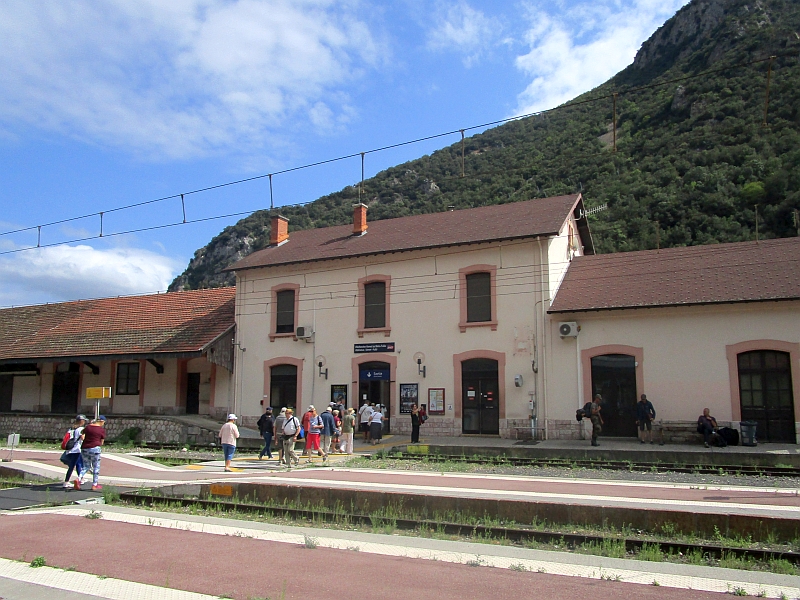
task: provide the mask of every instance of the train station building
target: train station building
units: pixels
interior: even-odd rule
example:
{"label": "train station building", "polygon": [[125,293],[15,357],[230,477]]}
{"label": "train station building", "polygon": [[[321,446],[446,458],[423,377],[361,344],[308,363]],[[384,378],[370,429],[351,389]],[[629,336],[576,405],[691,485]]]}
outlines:
{"label": "train station building", "polygon": [[285,218],[273,216],[271,246],[252,254],[230,267],[236,273],[238,341],[245,350],[237,356],[237,412],[257,416],[266,406],[327,406],[332,399],[346,397],[348,406],[359,407],[365,400],[385,407],[384,431],[399,433],[409,432],[411,403],[424,404],[430,417],[424,428],[429,435],[482,434],[529,438],[536,422],[545,375],[542,365],[548,303],[573,258],[594,251],[580,194],[369,222],[366,205],[355,205],[353,225],[289,232]]}
{"label": "train station building", "polygon": [[80,412],[94,413],[94,401],[85,399],[87,387],[112,387],[112,396],[102,401],[101,411],[107,414],[144,415],[202,414],[215,415],[227,412],[232,391],[234,312],[234,288],[99,299],[11,308],[0,311],[0,413],[76,415]]}

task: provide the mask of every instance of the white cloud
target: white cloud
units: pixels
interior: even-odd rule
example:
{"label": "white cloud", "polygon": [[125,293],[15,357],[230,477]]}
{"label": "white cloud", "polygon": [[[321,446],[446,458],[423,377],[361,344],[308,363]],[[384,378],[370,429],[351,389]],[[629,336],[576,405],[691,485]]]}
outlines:
{"label": "white cloud", "polygon": [[326,101],[330,121],[349,109],[343,90],[366,71],[382,64],[387,52],[357,13],[358,1],[304,0],[109,0],[99,3],[83,0],[9,0],[0,4],[0,62],[4,66],[0,85],[0,121],[9,133],[23,124],[109,146],[158,157],[185,158],[238,149],[261,149],[286,132],[282,126],[317,127],[320,101]]}
{"label": "white cloud", "polygon": [[432,17],[435,25],[428,31],[427,48],[434,50],[455,50],[465,54],[463,61],[465,66],[469,67],[480,58],[482,53],[499,35],[502,29],[500,23],[495,19],[487,16],[481,11],[474,9],[465,1],[461,0],[455,3],[439,4]]}
{"label": "white cloud", "polygon": [[181,267],[178,261],[157,253],[135,248],[119,248],[99,250],[86,245],[68,246],[59,246],[24,251],[0,257],[0,278],[3,282],[3,290],[0,296],[0,305],[14,305],[145,293],[165,290]]}
{"label": "white cloud", "polygon": [[527,53],[516,58],[516,67],[531,79],[525,90],[519,95],[515,114],[525,114],[555,107],[604,82],[631,63],[642,43],[689,0],[598,0],[587,2],[581,1],[566,9],[560,3],[556,7],[562,12],[554,13],[552,3],[528,5],[528,19],[531,25],[525,36],[525,42],[529,49]]}

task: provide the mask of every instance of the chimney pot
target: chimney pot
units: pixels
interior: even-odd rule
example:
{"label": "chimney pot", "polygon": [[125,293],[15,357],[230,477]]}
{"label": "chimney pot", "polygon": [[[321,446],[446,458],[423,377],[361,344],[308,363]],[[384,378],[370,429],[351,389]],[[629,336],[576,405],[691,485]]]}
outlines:
{"label": "chimney pot", "polygon": [[368,207],[362,203],[353,205],[353,235],[362,235],[366,232],[368,227],[367,220],[367,211]]}
{"label": "chimney pot", "polygon": [[270,245],[278,245],[288,240],[289,239],[288,226],[288,219],[280,215],[275,215],[271,217],[270,241]]}

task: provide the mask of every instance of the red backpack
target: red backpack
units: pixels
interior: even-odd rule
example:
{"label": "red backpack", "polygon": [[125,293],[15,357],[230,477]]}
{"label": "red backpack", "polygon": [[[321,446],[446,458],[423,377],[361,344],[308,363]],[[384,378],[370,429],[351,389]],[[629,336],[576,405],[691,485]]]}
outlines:
{"label": "red backpack", "polygon": [[63,450],[70,450],[74,447],[76,442],[74,438],[74,430],[68,430],[64,435],[62,439],[61,448]]}

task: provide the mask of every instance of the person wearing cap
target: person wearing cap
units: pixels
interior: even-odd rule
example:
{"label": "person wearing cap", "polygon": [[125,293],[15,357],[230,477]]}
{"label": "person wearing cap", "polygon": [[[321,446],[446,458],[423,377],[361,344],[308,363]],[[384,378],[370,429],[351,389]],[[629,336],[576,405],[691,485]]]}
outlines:
{"label": "person wearing cap", "polygon": [[302,455],[304,456],[308,455],[310,458],[310,443],[308,438],[308,434],[310,430],[310,419],[316,414],[314,405],[310,405],[307,411],[303,415],[301,419],[301,425],[306,434],[305,439],[305,446],[303,450]]}
{"label": "person wearing cap", "polygon": [[273,412],[271,407],[267,407],[266,411],[259,419],[257,423],[260,432],[265,442],[265,444],[259,455],[259,459],[260,461],[265,454],[270,460],[272,457],[271,447],[274,430]]}
{"label": "person wearing cap", "polygon": [[285,414],[285,420],[281,426],[282,444],[283,442],[285,464],[290,468],[292,463],[299,466],[299,459],[294,451],[294,447],[301,427],[299,420],[295,417],[291,408],[287,408]]}
{"label": "person wearing cap", "polygon": [[327,462],[328,455],[331,451],[331,446],[334,435],[337,429],[333,412],[330,406],[320,415],[323,427],[320,431],[321,436],[320,447],[323,454],[323,462]]}
{"label": "person wearing cap", "polygon": [[[81,447],[83,440],[83,432],[85,421],[81,421],[80,416],[73,422],[73,427],[69,430],[71,446],[67,446],[68,449],[64,452],[68,469],[64,481],[63,487],[69,489],[73,488],[80,489],[82,473],[82,468],[78,468],[79,461],[82,467],[81,457]],[[74,470],[76,477],[75,481],[70,484],[70,479]]]}
{"label": "person wearing cap", "polygon": [[224,471],[228,472],[232,471],[231,466],[231,462],[235,453],[236,447],[236,441],[239,437],[239,432],[235,422],[238,417],[232,413],[228,415],[228,419],[219,432],[219,436],[223,450],[225,463]]}
{"label": "person wearing cap", "polygon": [[[86,483],[90,480],[91,476],[84,464],[82,453],[79,452],[75,469],[78,479],[78,484],[75,486],[78,490],[81,483]],[[81,437],[83,434],[83,430],[86,426],[88,421],[87,417],[80,413],[76,418],[76,424],[78,424],[81,430]]]}
{"label": "person wearing cap", "polygon": [[103,488],[99,483],[100,466],[101,458],[101,447],[103,446],[106,436],[106,431],[105,426],[106,420],[105,416],[100,415],[98,418],[84,428],[83,433],[84,437],[81,448],[81,453],[83,461],[88,473],[91,472],[92,478],[92,491],[98,491]]}
{"label": "person wearing cap", "polygon": [[647,398],[645,394],[642,394],[636,408],[636,422],[638,426],[640,441],[642,444],[646,443],[645,437],[652,444],[654,443],[652,437],[652,422],[655,418],[656,414],[655,410],[652,404]]}

